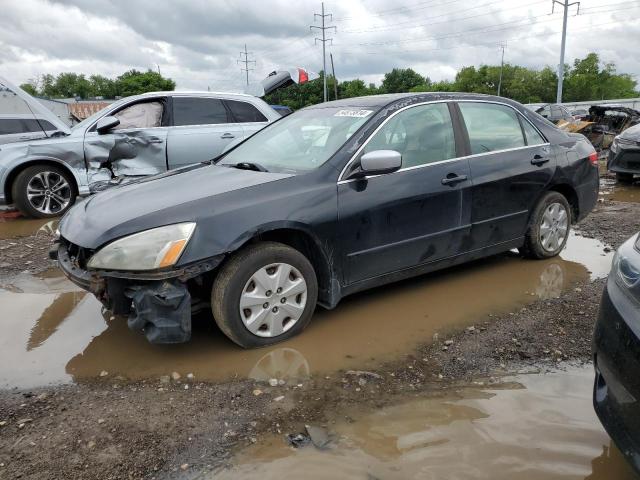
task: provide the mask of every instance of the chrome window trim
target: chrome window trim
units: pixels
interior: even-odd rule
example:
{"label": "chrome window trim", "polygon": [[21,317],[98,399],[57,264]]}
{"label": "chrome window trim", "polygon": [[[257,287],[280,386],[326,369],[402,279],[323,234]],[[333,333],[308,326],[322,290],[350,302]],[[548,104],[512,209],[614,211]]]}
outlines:
{"label": "chrome window trim", "polygon": [[[337,185],[353,182],[361,179],[348,179],[342,178],[349,166],[353,163],[372,138],[396,115],[410,108],[424,105],[440,103],[464,102],[469,103],[486,103],[506,106],[510,108],[525,121],[527,121],[540,135],[543,140],[547,140],[540,130],[534,125],[520,112],[514,107],[506,103],[490,100],[458,99],[449,99],[445,100],[437,100],[417,103],[401,108],[388,117],[383,123],[376,128],[363,144],[358,149],[345,165],[341,171],[337,181]],[[453,158],[400,169],[392,173],[393,174],[402,172],[455,161],[500,153],[537,147],[549,146],[551,144],[548,142],[535,145],[527,145],[505,149],[497,150]],[[382,175],[372,175],[361,178],[369,179],[381,176]],[[523,132],[523,138],[526,142],[526,138]]]}

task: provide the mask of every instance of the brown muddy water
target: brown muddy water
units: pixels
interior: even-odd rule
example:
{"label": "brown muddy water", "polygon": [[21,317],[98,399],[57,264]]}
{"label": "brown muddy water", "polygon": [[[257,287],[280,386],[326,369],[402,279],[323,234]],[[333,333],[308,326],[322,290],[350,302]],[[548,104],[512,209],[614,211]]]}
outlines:
{"label": "brown muddy water", "polygon": [[248,350],[240,349],[215,328],[210,316],[206,315],[194,319],[193,339],[186,344],[165,346],[149,345],[143,336],[128,330],[125,319],[112,317],[92,295],[84,293],[64,278],[56,268],[36,276],[25,274],[9,279],[0,279],[0,324],[3,334],[0,338],[0,388],[24,388],[96,378],[104,371],[133,380],[158,377],[175,371],[185,375],[192,372],[198,380],[222,380],[237,377],[265,380],[273,377],[294,382],[315,372],[330,372],[342,368],[367,368],[406,352],[418,343],[430,340],[435,333],[489,319],[489,315],[516,311],[536,299],[556,297],[580,280],[605,276],[610,268],[611,256],[598,241],[572,234],[567,247],[560,257],[546,261],[529,261],[510,253],[348,297],[333,311],[318,310],[310,325],[302,335],[271,348]]}
{"label": "brown muddy water", "polygon": [[207,479],[281,479],[303,472],[305,480],[332,478],[349,479],[506,479],[546,479],[631,480],[636,478],[597,420],[591,404],[592,367],[575,367],[563,372],[520,376],[496,385],[485,386],[476,384],[452,390],[437,396],[420,396],[371,412],[364,412],[356,408],[329,419],[327,426],[332,441],[324,451],[310,445],[296,450],[286,444],[283,436],[258,437],[256,444],[236,455],[231,469],[198,476]]}
{"label": "brown muddy water", "polygon": [[600,186],[601,186],[600,195],[605,199],[614,201],[636,203],[640,203],[640,181],[633,184],[622,184],[611,178],[602,178]]}

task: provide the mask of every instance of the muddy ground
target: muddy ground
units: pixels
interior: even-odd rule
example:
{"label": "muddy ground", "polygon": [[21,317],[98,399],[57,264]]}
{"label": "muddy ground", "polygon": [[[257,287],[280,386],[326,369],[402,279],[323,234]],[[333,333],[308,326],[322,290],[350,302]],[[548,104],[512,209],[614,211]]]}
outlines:
{"label": "muddy ground", "polygon": [[[393,361],[382,364],[370,372],[339,371],[328,375],[315,375],[299,384],[272,385],[251,380],[211,383],[200,382],[197,378],[159,378],[135,383],[107,374],[92,382],[30,390],[0,391],[0,478],[195,478],[205,471],[225,465],[234,450],[258,441],[263,433],[283,434],[302,431],[305,423],[321,424],[327,420],[327,414],[358,405],[362,409],[382,407],[413,394],[436,394],[451,384],[478,377],[497,378],[509,372],[537,371],[573,363],[590,362],[591,336],[604,280],[589,281],[583,280],[557,299],[535,301],[526,307],[500,316],[480,316],[473,326],[456,331],[441,331],[427,344],[422,345]],[[640,204],[605,200],[578,228],[583,235],[598,238],[614,248],[640,229]],[[37,235],[0,240],[0,271],[7,275],[29,270],[34,272],[48,268],[46,255],[50,238],[45,231]]]}

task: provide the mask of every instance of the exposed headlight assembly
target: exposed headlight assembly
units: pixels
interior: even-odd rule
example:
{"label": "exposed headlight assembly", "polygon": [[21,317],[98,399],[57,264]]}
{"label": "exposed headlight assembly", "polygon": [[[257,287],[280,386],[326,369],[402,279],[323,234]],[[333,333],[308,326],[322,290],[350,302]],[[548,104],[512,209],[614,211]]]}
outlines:
{"label": "exposed headlight assembly", "polygon": [[195,229],[196,224],[192,222],[164,226],[133,234],[115,241],[105,246],[90,258],[87,267],[93,269],[119,270],[132,271],[145,271],[158,269],[175,265],[189,241]]}

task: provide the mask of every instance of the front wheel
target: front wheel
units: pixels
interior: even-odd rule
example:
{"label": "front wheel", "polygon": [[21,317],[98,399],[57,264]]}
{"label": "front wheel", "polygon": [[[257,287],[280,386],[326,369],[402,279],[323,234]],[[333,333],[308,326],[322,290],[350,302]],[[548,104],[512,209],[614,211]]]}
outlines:
{"label": "front wheel", "polygon": [[18,174],[13,184],[12,189],[13,200],[16,206],[24,215],[34,218],[50,218],[64,214],[75,202],[76,194],[72,177],[67,171],[57,167],[46,165],[37,165],[27,168]]}
{"label": "front wheel", "polygon": [[566,198],[558,192],[547,192],[539,201],[532,213],[525,237],[525,243],[520,250],[525,257],[540,259],[550,258],[558,255],[565,246],[568,238],[571,221],[571,208]]}
{"label": "front wheel", "polygon": [[232,341],[245,348],[250,348],[270,345],[290,338],[301,332],[309,323],[316,306],[318,290],[316,274],[309,260],[300,252],[286,245],[274,242],[263,242],[248,247],[238,253],[223,266],[217,276],[212,288],[211,305],[214,318],[219,327]]}

